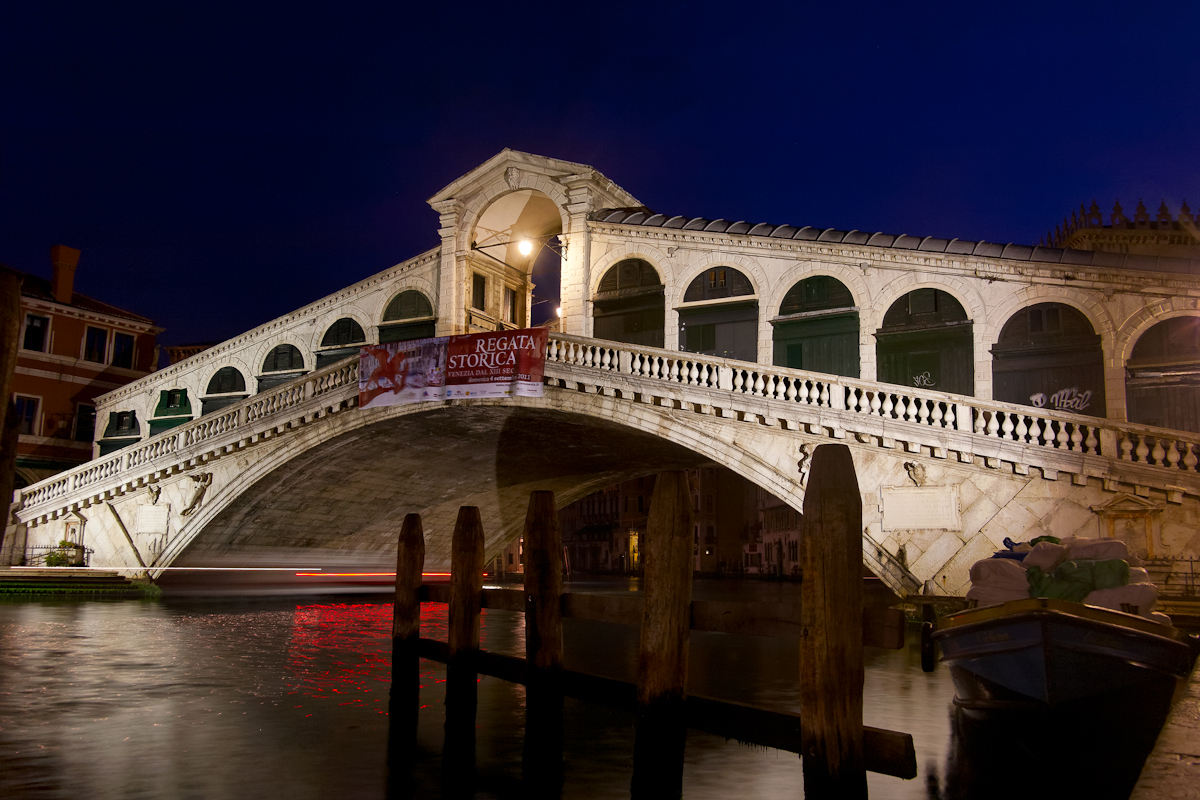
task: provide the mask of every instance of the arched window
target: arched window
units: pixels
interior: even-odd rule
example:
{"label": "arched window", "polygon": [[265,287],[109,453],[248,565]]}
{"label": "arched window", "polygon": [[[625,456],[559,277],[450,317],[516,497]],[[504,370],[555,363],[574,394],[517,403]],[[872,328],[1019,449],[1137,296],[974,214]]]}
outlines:
{"label": "arched window", "polygon": [[435,336],[435,323],[431,318],[434,314],[430,301],[420,292],[413,290],[406,290],[394,297],[385,309],[379,329],[379,339],[380,343],[428,338]]}
{"label": "arched window", "polygon": [[262,368],[262,372],[299,371],[305,368],[303,356],[298,348],[290,344],[280,344],[271,350],[264,361]]}
{"label": "arched window", "polygon": [[235,367],[228,366],[220,369],[213,375],[208,385],[206,394],[224,394],[238,392],[245,392],[246,388],[245,378]]}
{"label": "arched window", "polygon": [[993,396],[996,400],[1067,412],[1102,416],[1106,413],[1101,341],[1086,316],[1071,306],[1057,303],[1040,303],[1018,310],[1006,322],[992,351]]}
{"label": "arched window", "polygon": [[1145,331],[1136,342],[1126,367],[1126,391],[1129,422],[1200,433],[1200,317],[1189,316],[1164,320]]}
{"label": "arched window", "polygon": [[829,276],[818,275],[801,280],[792,286],[781,303],[778,317],[772,320],[773,332],[773,361],[775,365],[858,378],[860,371],[859,344],[859,316],[849,289],[837,279]]}
{"label": "arched window", "polygon": [[879,381],[888,383],[964,395],[974,395],[974,370],[972,325],[963,306],[951,295],[939,289],[923,288],[908,293],[893,303],[884,316],[883,325],[876,333]]}
{"label": "arched window", "polygon": [[641,259],[627,259],[611,267],[602,278],[593,301],[594,333],[597,338],[652,347],[662,347],[664,343],[665,305],[664,288],[657,273],[649,263]]}
{"label": "arched window", "polygon": [[420,292],[413,290],[406,290],[399,294],[390,301],[383,314],[382,321],[387,322],[406,320],[434,316],[430,301]]}
{"label": "arched window", "polygon": [[[753,285],[745,275],[732,267],[720,266],[708,269],[691,281],[684,294],[684,306],[678,309],[680,350],[752,362],[757,361],[758,302],[751,299],[738,299],[754,295]],[[715,304],[710,303],[694,308],[688,308],[686,304],[725,299],[726,302]]]}
{"label": "arched window", "polygon": [[361,325],[351,317],[345,317],[336,321],[325,333],[321,342],[321,347],[342,347],[354,344],[365,343],[366,337]]}

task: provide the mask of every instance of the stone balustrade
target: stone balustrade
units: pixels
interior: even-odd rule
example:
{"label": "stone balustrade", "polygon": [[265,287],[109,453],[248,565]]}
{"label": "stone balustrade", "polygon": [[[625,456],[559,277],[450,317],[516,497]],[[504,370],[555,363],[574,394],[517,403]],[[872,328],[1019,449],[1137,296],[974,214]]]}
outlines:
{"label": "stone balustrade", "polygon": [[[553,333],[548,341],[546,378],[549,385],[622,396],[637,402],[792,430],[938,458],[954,456],[959,462],[1026,475],[1035,467],[1046,480],[1057,480],[1063,472],[1079,485],[1094,477],[1114,492],[1120,482],[1146,496],[1152,486],[1177,503],[1184,493],[1200,494],[1200,437],[1173,431],[862,380]],[[231,452],[356,403],[358,359],[353,357],[34,485],[18,492],[16,515],[23,522],[57,517],[76,506],[193,466],[216,454]]]}

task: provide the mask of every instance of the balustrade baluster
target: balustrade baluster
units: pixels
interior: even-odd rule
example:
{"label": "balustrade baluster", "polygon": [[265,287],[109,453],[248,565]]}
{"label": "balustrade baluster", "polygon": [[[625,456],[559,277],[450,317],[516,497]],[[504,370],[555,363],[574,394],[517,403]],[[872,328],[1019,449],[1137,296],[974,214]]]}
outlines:
{"label": "balustrade baluster", "polygon": [[687,374],[687,385],[696,385],[698,372],[696,362],[691,362]]}
{"label": "balustrade baluster", "polygon": [[1118,430],[1118,436],[1120,436],[1119,444],[1120,456],[1120,460],[1133,461],[1132,453],[1134,446],[1129,434],[1122,434]]}
{"label": "balustrade baluster", "polygon": [[1189,443],[1183,443],[1184,449],[1183,463],[1187,471],[1196,471],[1197,465],[1200,464],[1200,458],[1198,458],[1195,452],[1196,445]]}
{"label": "balustrade baluster", "polygon": [[1167,466],[1173,469],[1178,469],[1178,467],[1181,457],[1178,447],[1180,443],[1176,441],[1171,441],[1168,449],[1166,455]]}
{"label": "balustrade baluster", "polygon": [[820,385],[820,392],[819,403],[820,407],[829,407],[830,403],[829,404],[830,393],[828,384],[822,382]]}
{"label": "balustrade baluster", "polygon": [[999,412],[1003,415],[1002,432],[1002,438],[1011,440],[1013,437],[1013,432],[1015,428],[1013,421],[1013,416],[1011,412]]}
{"label": "balustrade baluster", "polygon": [[1138,444],[1136,449],[1137,461],[1140,463],[1147,463],[1147,457],[1150,453],[1150,449],[1146,442],[1146,436],[1142,435],[1138,435]]}
{"label": "balustrade baluster", "polygon": [[1000,434],[1000,418],[1001,412],[992,411],[987,421],[986,430],[986,435],[999,438]]}
{"label": "balustrade baluster", "polygon": [[1018,416],[1016,421],[1015,432],[1015,440],[1021,443],[1027,443],[1032,437],[1028,436],[1029,428],[1026,422],[1027,417],[1022,416]]}
{"label": "balustrade baluster", "polygon": [[928,424],[929,414],[928,405],[932,402],[923,398],[914,398],[917,409],[916,421],[924,425]]}
{"label": "balustrade baluster", "polygon": [[787,401],[792,402],[796,402],[797,396],[797,390],[796,386],[797,380],[793,376],[786,379],[787,384],[786,397]]}
{"label": "balustrade baluster", "polygon": [[882,406],[882,416],[886,419],[894,419],[894,405],[891,393],[889,393],[884,395]]}
{"label": "balustrade baluster", "polygon": [[745,388],[745,383],[744,379],[745,371],[739,368],[734,368],[733,389],[735,393],[743,393]]}
{"label": "balustrade baluster", "polygon": [[941,409],[941,403],[930,401],[932,407],[930,413],[931,425],[934,427],[942,427],[942,423],[943,413]]}
{"label": "balustrade baluster", "polygon": [[764,384],[761,373],[756,372],[752,391],[752,396],[763,396]]}
{"label": "balustrade baluster", "polygon": [[880,415],[882,406],[883,404],[880,397],[880,392],[876,391],[871,392],[870,409],[870,413],[873,415]]}

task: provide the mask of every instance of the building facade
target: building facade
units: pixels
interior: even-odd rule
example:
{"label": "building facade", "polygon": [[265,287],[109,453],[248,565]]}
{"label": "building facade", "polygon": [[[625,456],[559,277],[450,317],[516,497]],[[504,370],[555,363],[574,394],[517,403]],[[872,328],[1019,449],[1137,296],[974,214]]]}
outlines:
{"label": "building facade", "polygon": [[14,381],[14,404],[20,421],[16,471],[18,488],[92,459],[94,438],[136,441],[149,433],[136,411],[115,411],[97,418],[96,397],[148,375],[155,369],[157,329],[149,319],[73,291],[80,250],[58,245],[51,249],[52,279],[22,273],[21,321]]}

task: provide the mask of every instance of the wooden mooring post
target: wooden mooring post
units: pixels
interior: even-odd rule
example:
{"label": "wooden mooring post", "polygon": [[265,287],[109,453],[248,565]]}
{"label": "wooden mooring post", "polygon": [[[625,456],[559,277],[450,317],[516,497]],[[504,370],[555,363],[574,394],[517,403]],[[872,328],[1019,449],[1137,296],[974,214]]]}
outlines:
{"label": "wooden mooring post", "polygon": [[525,576],[525,621],[527,678],[526,729],[523,756],[523,770],[526,783],[535,797],[556,797],[560,795],[563,775],[563,644],[562,617],[563,571],[560,527],[553,491],[533,491],[530,496],[524,532]]}
{"label": "wooden mooring post", "polygon": [[803,505],[803,533],[800,544],[802,569],[800,665],[801,734],[804,792],[805,798],[833,798],[853,800],[867,797],[862,720],[864,671],[862,635],[862,500],[850,451],[845,445],[821,445],[815,449]]}
{"label": "wooden mooring post", "polygon": [[475,741],[475,724],[477,701],[477,666],[480,638],[480,615],[482,600],[482,576],[484,565],[484,536],[479,509],[473,506],[462,506],[459,511],[451,543],[451,578],[449,613],[445,737],[443,751],[443,771],[447,796],[471,796],[474,779]]}
{"label": "wooden mooring post", "polygon": [[685,472],[670,471],[659,473],[652,498],[644,545],[644,611],[640,638],[634,759],[631,793],[632,798],[679,798],[682,793],[683,758],[686,741],[686,692],[692,585],[694,566],[691,494]]}
{"label": "wooden mooring post", "polygon": [[420,678],[419,651],[421,603],[420,598],[425,551],[425,546],[421,516],[414,513],[405,516],[398,539],[392,633],[392,683],[389,696],[388,779],[388,797],[397,799],[411,796],[411,769],[417,750],[417,735],[420,701]]}

